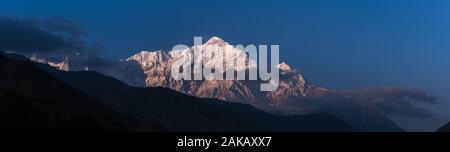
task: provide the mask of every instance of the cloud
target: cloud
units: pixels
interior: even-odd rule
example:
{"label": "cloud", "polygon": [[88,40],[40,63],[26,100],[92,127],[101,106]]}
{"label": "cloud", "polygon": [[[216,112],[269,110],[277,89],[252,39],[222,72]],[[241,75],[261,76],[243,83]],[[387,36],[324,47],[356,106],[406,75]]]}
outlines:
{"label": "cloud", "polygon": [[79,38],[81,31],[73,24],[69,22],[62,19],[51,19],[41,20],[34,18],[17,18],[5,16],[0,16],[0,49],[4,50],[13,51],[21,53],[28,53],[32,52],[45,53],[50,52],[61,51],[68,52],[76,50],[82,50],[84,46]]}
{"label": "cloud", "polygon": [[331,90],[314,92],[309,96],[298,100],[303,108],[328,109],[364,109],[377,111],[388,115],[406,118],[424,118],[433,116],[433,113],[427,109],[419,108],[415,103],[420,103],[435,104],[439,102],[439,98],[427,95],[426,92],[418,90],[412,90],[403,88],[393,87],[378,88],[368,87],[368,88],[349,90]]}
{"label": "cloud", "polygon": [[69,34],[71,37],[76,38],[80,38],[85,35],[87,34],[83,29],[83,27],[77,22],[70,20],[67,19],[63,17],[52,17],[50,18],[45,19],[41,20],[38,20],[38,21],[41,25],[47,29],[52,32],[59,32]]}
{"label": "cloud", "polygon": [[109,60],[100,56],[100,52],[102,51],[102,47],[98,44],[90,45],[83,41],[83,37],[87,34],[81,25],[74,21],[61,17],[54,17],[41,19],[37,18],[22,18],[0,15],[0,51],[10,51],[27,56],[33,56],[53,62],[60,62],[68,60],[71,70],[81,70],[88,66],[91,69],[108,67],[112,65],[114,61]]}

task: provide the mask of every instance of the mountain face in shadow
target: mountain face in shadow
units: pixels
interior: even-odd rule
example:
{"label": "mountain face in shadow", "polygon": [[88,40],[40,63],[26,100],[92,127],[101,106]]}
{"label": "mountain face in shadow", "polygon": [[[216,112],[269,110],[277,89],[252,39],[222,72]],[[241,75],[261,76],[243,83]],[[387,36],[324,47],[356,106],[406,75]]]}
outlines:
{"label": "mountain face in shadow", "polygon": [[447,124],[438,129],[437,132],[450,132],[450,123],[447,123]]}
{"label": "mountain face in shadow", "polygon": [[151,125],[133,118],[128,117],[112,110],[108,107],[92,98],[64,83],[54,77],[32,63],[23,59],[18,56],[11,57],[16,60],[9,59],[0,54],[0,107],[1,111],[0,122],[0,129],[5,130],[81,130],[104,131],[128,131],[142,128],[161,129],[156,125]]}
{"label": "mountain face in shadow", "polygon": [[[8,71],[15,76],[3,75],[0,78],[5,82],[13,78],[15,83],[2,90],[13,90],[25,94],[43,97],[59,101],[63,100],[69,105],[80,106],[91,110],[107,108],[95,103],[96,101],[100,101],[114,110],[136,119],[148,122],[155,122],[162,125],[170,131],[276,131],[280,132],[295,131],[357,131],[353,126],[331,115],[322,113],[298,116],[278,116],[261,111],[249,105],[237,103],[224,102],[216,99],[202,99],[190,96],[165,88],[143,88],[131,87],[111,77],[105,76],[96,72],[87,71],[69,72],[57,70],[46,65],[37,63],[13,61],[2,58],[1,71]],[[62,83],[59,87],[59,79],[77,90],[67,88]],[[31,64],[33,63],[49,73],[43,73]],[[83,101],[79,95],[84,93],[95,99],[90,99],[84,96]],[[94,106],[87,106],[80,103],[93,102]],[[41,93],[36,93],[40,89],[49,91]],[[33,75],[33,77],[23,76],[24,74]],[[73,93],[80,89],[81,93]],[[55,76],[57,80],[50,76],[48,74]],[[21,81],[15,77],[16,74],[20,79]],[[50,81],[56,84],[49,83],[45,81]],[[35,82],[30,84],[28,81]],[[20,86],[16,88],[12,86]],[[80,100],[84,102],[76,102]]]}
{"label": "mountain face in shadow", "polygon": [[86,113],[75,112],[70,106],[55,102],[45,101],[39,99],[27,98],[17,94],[11,93],[7,93],[0,96],[0,130],[12,130],[19,131],[23,130],[34,131],[49,131],[53,130],[60,131],[74,131],[78,130],[85,131],[106,131],[102,124],[93,116]]}
{"label": "mountain face in shadow", "polygon": [[[224,102],[214,99],[202,99],[190,96],[165,88],[141,88],[131,87],[113,78],[105,76],[96,72],[83,71],[75,72],[68,72],[57,70],[46,65],[24,60],[17,56],[7,58],[0,55],[0,105],[2,109],[0,120],[1,129],[8,130],[84,130],[125,131],[223,131],[357,131],[351,125],[333,116],[324,113],[301,116],[278,116],[260,111],[249,105]],[[152,125],[156,123],[161,125]]]}

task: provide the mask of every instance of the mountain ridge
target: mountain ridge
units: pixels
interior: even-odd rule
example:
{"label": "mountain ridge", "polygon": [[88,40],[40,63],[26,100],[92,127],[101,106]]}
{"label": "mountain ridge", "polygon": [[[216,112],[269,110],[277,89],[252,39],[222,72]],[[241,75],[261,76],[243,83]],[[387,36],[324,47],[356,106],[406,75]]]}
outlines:
{"label": "mountain ridge", "polygon": [[[174,80],[171,76],[170,68],[177,60],[186,55],[188,56],[196,53],[197,50],[211,52],[215,49],[222,49],[226,53],[232,53],[237,57],[244,57],[248,59],[245,65],[236,65],[233,67],[235,71],[243,71],[247,73],[252,69],[257,69],[256,61],[247,57],[246,53],[241,50],[230,45],[219,37],[213,37],[205,43],[180,50],[164,51],[160,50],[156,51],[142,51],[123,60],[120,60],[117,65],[110,68],[111,70],[89,68],[89,70],[96,70],[103,74],[111,76],[131,86],[142,87],[163,87],[172,89],[185,94],[202,98],[213,98],[225,101],[249,104],[261,110],[275,114],[280,115],[305,114],[317,112],[323,112],[330,113],[348,122],[357,127],[367,131],[404,131],[399,126],[382,113],[368,109],[353,109],[347,112],[340,109],[309,107],[307,103],[311,101],[310,97],[314,97],[327,96],[327,94],[336,94],[335,90],[331,90],[311,83],[307,81],[299,70],[291,67],[287,63],[282,62],[276,66],[280,71],[280,80],[278,89],[270,92],[260,92],[260,83],[267,83],[266,81],[256,80],[255,81],[245,80]],[[214,63],[208,58],[204,58],[203,66],[209,67],[213,67]],[[194,68],[192,73],[200,72]],[[71,70],[86,70],[80,69],[70,69]],[[363,118],[359,116],[368,116]],[[51,66],[56,64],[48,64]]]}
{"label": "mountain ridge", "polygon": [[[161,87],[151,88],[147,88],[131,87],[112,77],[104,75],[94,71],[62,71],[43,63],[24,61],[9,61],[12,62],[21,62],[28,67],[35,67],[39,70],[44,70],[48,74],[55,77],[53,81],[61,81],[89,96],[93,98],[93,103],[96,100],[118,112],[127,116],[148,122],[156,122],[171,131],[248,131],[252,132],[263,131],[278,131],[282,132],[295,131],[357,131],[353,126],[329,114],[322,113],[300,116],[278,116],[261,111],[249,105],[225,102],[214,99],[203,99],[186,95],[170,89]],[[15,72],[28,71],[22,68],[15,67]],[[0,64],[0,68],[7,64]],[[8,80],[0,76],[1,80]],[[47,81],[40,81],[41,84]],[[6,71],[1,68],[0,71]],[[26,86],[30,86],[28,82]],[[12,90],[7,88],[4,90]],[[95,108],[91,110],[99,110]]]}
{"label": "mountain ridge", "polygon": [[[2,108],[9,110],[15,108],[21,108],[28,107],[39,113],[46,113],[49,115],[43,115],[44,119],[51,120],[55,119],[60,120],[82,116],[84,120],[87,120],[96,124],[106,131],[149,130],[166,130],[162,127],[125,116],[113,110],[101,103],[66,84],[56,78],[52,75],[46,72],[32,62],[25,60],[26,58],[16,55],[9,55],[6,58],[4,53],[0,53],[0,84],[0,95],[2,95],[2,104],[11,105]],[[12,117],[16,116],[25,117],[33,117],[33,115],[27,115],[26,111],[17,111],[10,113],[6,113],[6,116]],[[79,118],[72,121],[58,121],[56,122],[72,123]],[[9,117],[4,117],[1,122],[8,121]],[[21,123],[26,120],[16,119],[17,123]],[[53,121],[49,121],[48,124],[41,124],[51,126]],[[15,123],[5,123],[3,125],[12,125]],[[68,129],[73,129],[77,130],[77,128],[65,128]],[[20,101],[20,105],[15,103]]]}
{"label": "mountain ridge", "polygon": [[[164,126],[168,126],[169,129],[177,131],[251,131],[249,132],[261,131],[354,131],[351,126],[332,116],[324,113],[301,116],[277,116],[267,113],[258,110],[252,106],[238,103],[231,103],[220,101],[216,99],[203,99],[185,95],[170,89],[161,87],[151,88],[142,88],[130,87],[117,80],[112,78],[95,78],[98,76],[105,77],[96,72],[79,71],[77,77],[71,77],[60,71],[53,71],[59,78],[81,90],[85,90],[89,94],[93,96],[121,112],[128,113],[141,119],[150,120],[157,122],[162,121]],[[197,122],[212,125],[215,127],[207,126],[199,127],[198,124],[192,125],[191,122]],[[86,86],[80,85],[80,81],[96,83]],[[106,87],[98,84],[114,84]],[[95,76],[79,76],[81,75],[97,75]],[[214,119],[209,117],[208,115],[213,115]],[[114,95],[108,94],[115,91]],[[268,124],[264,122],[274,122]]]}

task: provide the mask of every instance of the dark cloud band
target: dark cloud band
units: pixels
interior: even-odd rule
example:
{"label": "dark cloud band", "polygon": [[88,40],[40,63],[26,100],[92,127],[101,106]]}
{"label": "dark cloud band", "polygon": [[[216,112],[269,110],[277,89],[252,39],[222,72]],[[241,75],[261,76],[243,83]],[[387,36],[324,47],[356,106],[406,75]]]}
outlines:
{"label": "dark cloud band", "polygon": [[[57,23],[57,21],[53,21],[52,27],[48,28],[43,24],[50,21],[40,21],[40,20],[31,18],[25,19],[16,18],[4,16],[0,16],[0,49],[13,51],[21,53],[38,52],[71,51],[79,49],[82,47],[80,39],[74,35],[75,33],[73,28],[71,28],[70,24],[61,22],[62,23]],[[60,28],[59,32],[52,32],[54,28],[62,26],[63,24],[65,27],[64,29]]]}

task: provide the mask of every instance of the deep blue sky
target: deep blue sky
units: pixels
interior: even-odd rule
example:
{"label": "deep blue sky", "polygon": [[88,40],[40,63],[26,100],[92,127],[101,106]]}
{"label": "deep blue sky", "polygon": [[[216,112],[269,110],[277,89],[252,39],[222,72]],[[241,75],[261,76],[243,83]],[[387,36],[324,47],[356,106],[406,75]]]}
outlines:
{"label": "deep blue sky", "polygon": [[[356,88],[370,86],[400,86],[424,90],[434,95],[443,97],[444,102],[450,98],[450,0],[344,0],[254,1],[243,2],[231,0],[225,1],[205,1],[201,0],[181,1],[170,0],[148,1],[137,1],[133,0],[121,1],[114,0],[104,1],[82,0],[43,0],[39,1],[11,0],[0,0],[0,14],[22,17],[44,17],[61,16],[79,22],[89,34],[86,38],[89,43],[100,43],[105,49],[104,56],[115,59],[125,58],[141,50],[167,50],[178,43],[193,44],[193,36],[218,36],[233,44],[280,44],[281,59],[296,68],[300,68],[306,78],[315,83],[330,88]],[[445,103],[438,106],[431,107],[440,115],[435,119],[430,121],[427,127],[419,125],[407,125],[414,130],[434,129],[446,121],[450,121],[450,104]],[[409,122],[404,122],[403,127]]]}

